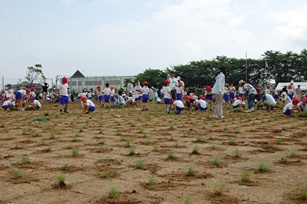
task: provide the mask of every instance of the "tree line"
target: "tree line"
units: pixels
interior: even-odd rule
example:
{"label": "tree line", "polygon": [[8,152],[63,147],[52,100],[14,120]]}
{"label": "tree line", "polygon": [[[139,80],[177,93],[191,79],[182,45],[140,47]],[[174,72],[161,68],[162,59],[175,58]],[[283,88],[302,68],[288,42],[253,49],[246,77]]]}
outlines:
{"label": "tree line", "polygon": [[219,72],[220,67],[225,66],[229,68],[229,72],[226,77],[226,82],[238,86],[238,81],[242,79],[256,86],[265,86],[269,84],[272,79],[274,79],[276,85],[280,82],[301,81],[307,81],[307,50],[303,49],[300,53],[296,53],[289,51],[285,53],[278,51],[267,51],[262,55],[261,59],[253,59],[249,58],[245,59],[229,58],[225,56],[219,56],[211,60],[192,61],[188,64],[182,65],[172,66],[163,70],[149,68],[136,76],[136,79],[142,82],[145,81],[149,82],[150,86],[161,88],[165,79],[167,78],[167,73],[174,72],[176,76],[180,76],[184,82],[186,87],[195,88],[202,88],[208,85],[213,86],[216,76]]}

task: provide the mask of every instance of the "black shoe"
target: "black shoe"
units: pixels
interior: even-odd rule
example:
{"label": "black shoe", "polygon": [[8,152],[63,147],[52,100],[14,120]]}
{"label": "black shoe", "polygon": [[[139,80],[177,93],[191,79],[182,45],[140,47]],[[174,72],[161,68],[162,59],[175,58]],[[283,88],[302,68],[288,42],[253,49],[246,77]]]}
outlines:
{"label": "black shoe", "polygon": [[66,110],[63,112],[68,114],[70,113]]}

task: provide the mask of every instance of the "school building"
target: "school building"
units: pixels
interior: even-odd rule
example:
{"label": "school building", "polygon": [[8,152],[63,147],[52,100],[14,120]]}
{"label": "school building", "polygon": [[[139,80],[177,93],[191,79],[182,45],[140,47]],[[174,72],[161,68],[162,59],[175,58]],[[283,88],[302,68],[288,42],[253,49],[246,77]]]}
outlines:
{"label": "school building", "polygon": [[78,69],[68,80],[68,84],[70,88],[70,90],[76,90],[76,92],[80,92],[85,88],[88,90],[95,90],[98,85],[102,88],[104,88],[106,83],[109,83],[111,87],[112,85],[117,90],[121,88],[124,88],[125,84],[125,80],[126,81],[135,77],[133,76],[84,76]]}

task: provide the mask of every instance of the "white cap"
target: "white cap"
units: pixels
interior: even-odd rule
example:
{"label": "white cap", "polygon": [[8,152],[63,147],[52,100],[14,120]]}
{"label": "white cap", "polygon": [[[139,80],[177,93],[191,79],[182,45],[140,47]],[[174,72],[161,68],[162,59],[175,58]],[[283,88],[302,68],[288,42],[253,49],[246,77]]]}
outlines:
{"label": "white cap", "polygon": [[182,78],[179,76],[177,76],[177,80],[180,80]]}

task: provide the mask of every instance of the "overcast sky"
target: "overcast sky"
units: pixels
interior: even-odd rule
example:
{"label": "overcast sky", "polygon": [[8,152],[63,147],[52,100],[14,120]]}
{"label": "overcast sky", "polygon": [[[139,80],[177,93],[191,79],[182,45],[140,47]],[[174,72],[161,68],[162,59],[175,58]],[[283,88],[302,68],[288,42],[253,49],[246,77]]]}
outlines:
{"label": "overcast sky", "polygon": [[63,75],[70,76],[78,69],[87,76],[111,76],[115,75],[126,76],[135,75],[142,72],[148,68],[163,70],[172,65],[186,64],[192,61],[209,60],[222,55],[229,57],[245,58],[245,53],[251,58],[260,58],[265,51],[270,50],[285,52],[290,51],[299,53],[302,49],[307,48],[307,0],[168,0],[0,0],[0,62],[1,76],[8,78],[21,78],[26,76],[26,67],[41,63],[46,77],[53,78],[57,75]]}

